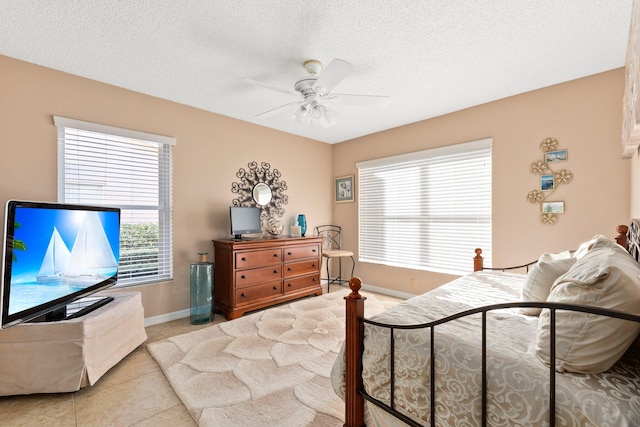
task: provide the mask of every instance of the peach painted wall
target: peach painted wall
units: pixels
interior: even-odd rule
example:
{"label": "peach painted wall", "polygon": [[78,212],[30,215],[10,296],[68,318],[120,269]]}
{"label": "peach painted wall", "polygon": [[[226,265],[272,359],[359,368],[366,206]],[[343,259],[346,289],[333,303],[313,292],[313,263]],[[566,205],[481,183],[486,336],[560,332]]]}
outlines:
{"label": "peach painted wall", "polygon": [[[621,107],[625,73],[620,69],[520,95],[332,146],[317,142],[8,58],[0,55],[0,202],[11,198],[56,201],[56,130],[51,117],[56,115],[176,137],[174,156],[174,281],[134,288],[142,292],[146,318],[189,308],[188,267],[198,251],[211,251],[210,239],[227,236],[227,208],[234,197],[230,190],[236,171],[252,160],[267,161],[280,170],[288,185],[289,202],[284,222],[288,223],[300,212],[306,212],[310,227],[332,221],[345,227],[345,246],[357,250],[357,203],[333,204],[332,177],[357,173],[355,162],[489,137],[493,137],[493,265],[508,265],[537,257],[541,252],[571,248],[596,233],[612,235],[616,224],[627,222],[630,212],[640,216],[640,202],[630,203],[631,164],[637,177],[639,159],[620,160]],[[556,192],[557,199],[566,201],[566,211],[555,226],[540,225],[536,207],[527,203],[524,196],[537,185],[537,179],[528,170],[530,162],[542,158],[538,143],[547,136],[555,136],[569,152],[569,160],[564,166],[575,174],[574,182]],[[423,293],[453,278],[447,275],[358,263],[355,271],[367,284],[409,293]],[[416,278],[417,287],[410,287],[410,278]]]}
{"label": "peach painted wall", "polygon": [[[611,71],[508,98],[336,145],[333,151],[333,176],[357,174],[356,162],[485,138],[493,138],[492,210],[493,266],[514,265],[535,259],[543,252],[576,248],[579,243],[599,233],[614,237],[616,225],[628,223],[630,211],[630,160],[622,160],[620,147],[624,82],[624,69]],[[529,172],[529,164],[543,157],[538,145],[545,137],[556,137],[569,154],[569,160],[555,169],[565,168],[573,172],[575,177],[573,182],[556,190],[552,200],[564,201],[566,210],[555,226],[540,224],[538,207],[526,201],[527,192],[537,188],[539,178]],[[409,293],[422,293],[450,280],[453,276],[363,263],[357,263],[356,274],[367,284]],[[357,252],[358,203],[333,204],[333,221],[346,229],[343,244]],[[411,287],[411,278],[416,278],[417,286]],[[640,208],[636,206],[636,215],[640,214]],[[469,254],[470,265],[474,254]]]}
{"label": "peach painted wall", "polygon": [[305,212],[310,227],[331,221],[332,146],[152,97],[5,57],[0,55],[0,204],[9,199],[57,201],[57,135],[52,116],[56,115],[130,129],[175,137],[173,198],[174,204],[174,281],[135,287],[142,295],[146,318],[174,312],[189,308],[189,264],[196,260],[198,251],[209,251],[209,260],[214,259],[211,239],[228,237],[228,207],[234,197],[230,187],[237,171],[251,161],[266,161],[279,170],[287,183],[289,200],[283,222],[288,225],[298,213]]}

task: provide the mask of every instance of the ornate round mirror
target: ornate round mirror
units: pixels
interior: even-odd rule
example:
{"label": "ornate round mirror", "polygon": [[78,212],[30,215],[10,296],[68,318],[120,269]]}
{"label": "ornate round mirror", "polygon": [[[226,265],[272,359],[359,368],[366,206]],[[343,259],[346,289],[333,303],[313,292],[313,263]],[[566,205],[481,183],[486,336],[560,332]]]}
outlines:
{"label": "ornate round mirror", "polygon": [[272,198],[272,193],[270,187],[266,184],[261,182],[255,185],[253,189],[253,193],[252,193],[254,201],[259,205],[264,206],[269,204]]}
{"label": "ornate round mirror", "polygon": [[281,180],[281,172],[277,169],[271,169],[271,165],[266,162],[258,163],[254,161],[248,163],[248,169],[240,168],[236,174],[240,182],[233,182],[231,191],[238,196],[232,200],[232,206],[256,206],[262,208],[261,219],[264,224],[269,224],[285,214],[284,205],[288,205],[288,196],[284,193],[287,189],[287,185],[285,181]]}

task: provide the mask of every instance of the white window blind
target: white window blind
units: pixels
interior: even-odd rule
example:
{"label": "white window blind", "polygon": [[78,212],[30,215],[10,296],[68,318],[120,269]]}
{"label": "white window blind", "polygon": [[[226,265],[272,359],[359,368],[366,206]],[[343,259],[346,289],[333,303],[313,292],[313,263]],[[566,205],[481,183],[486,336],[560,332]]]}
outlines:
{"label": "white window blind", "polygon": [[476,141],[391,157],[357,163],[359,200],[359,260],[365,262],[455,274],[465,274],[473,270],[474,248],[482,248],[486,266],[491,266],[491,139]]}
{"label": "white window blind", "polygon": [[54,121],[58,129],[58,198],[60,202],[112,206],[121,208],[121,226],[120,259],[118,278],[118,285],[130,285],[169,280],[173,277],[172,236],[172,148],[175,143],[175,138],[124,129],[55,116]]}

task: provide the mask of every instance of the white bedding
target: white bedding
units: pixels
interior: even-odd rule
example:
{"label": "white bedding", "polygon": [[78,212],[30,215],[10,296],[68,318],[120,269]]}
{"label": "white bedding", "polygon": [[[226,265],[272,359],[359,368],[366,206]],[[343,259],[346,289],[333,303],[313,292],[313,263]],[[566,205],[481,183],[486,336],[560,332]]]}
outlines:
{"label": "white bedding", "polygon": [[[536,355],[535,346],[538,317],[520,314],[517,309],[503,309],[488,314],[487,341],[489,394],[488,421],[491,426],[548,426],[549,410],[549,370]],[[560,373],[556,374],[556,426],[640,426],[640,367],[628,360],[640,360],[640,347],[637,340],[624,357],[609,371],[599,374],[580,374]],[[440,426],[480,426],[481,403],[481,314],[436,327],[435,343],[436,381],[436,423]],[[414,324],[428,322],[475,307],[497,303],[519,301],[525,274],[478,272],[453,281],[429,293],[412,298],[374,317],[376,321],[397,324]],[[398,409],[426,425],[430,416],[429,377],[429,330],[396,330],[396,380],[395,400]],[[384,401],[389,401],[389,340],[388,331],[366,324],[363,366],[363,382],[369,394]],[[368,426],[383,425],[398,425],[398,421],[367,402],[364,418]],[[332,377],[334,388],[340,396],[344,397],[344,358],[341,352],[333,368]]]}

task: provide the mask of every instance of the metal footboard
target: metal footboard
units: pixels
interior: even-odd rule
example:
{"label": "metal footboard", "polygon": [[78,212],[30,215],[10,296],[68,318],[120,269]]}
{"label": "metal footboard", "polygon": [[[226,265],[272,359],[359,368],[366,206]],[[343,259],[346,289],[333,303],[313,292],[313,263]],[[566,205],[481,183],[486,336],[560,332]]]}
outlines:
{"label": "metal footboard", "polygon": [[[361,318],[361,327],[368,325],[389,329],[390,359],[390,376],[389,405],[375,398],[366,392],[360,374],[359,392],[363,399],[368,401],[409,425],[418,427],[424,425],[397,410],[395,400],[395,330],[430,329],[430,400],[431,406],[430,425],[435,426],[436,396],[434,390],[436,389],[434,355],[435,357],[435,337],[437,326],[458,319],[475,314],[482,314],[482,366],[481,379],[482,383],[481,398],[482,405],[481,422],[482,427],[487,426],[487,387],[487,313],[496,310],[523,307],[549,309],[550,313],[550,360],[556,360],[556,311],[562,310],[586,313],[615,318],[640,323],[640,315],[636,315],[613,310],[589,306],[547,302],[512,302],[485,306],[471,309],[430,322],[413,325],[394,325]],[[556,376],[555,363],[551,363],[549,367],[549,423],[551,427],[555,427],[556,411],[555,405],[556,395]],[[359,366],[362,367],[362,359],[365,345],[361,342]]]}

